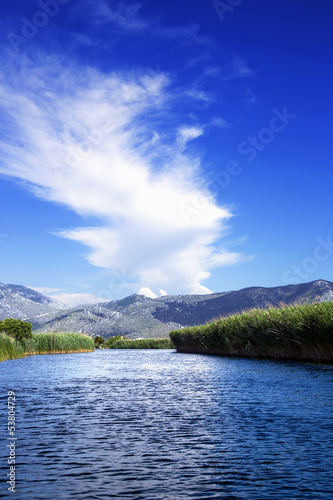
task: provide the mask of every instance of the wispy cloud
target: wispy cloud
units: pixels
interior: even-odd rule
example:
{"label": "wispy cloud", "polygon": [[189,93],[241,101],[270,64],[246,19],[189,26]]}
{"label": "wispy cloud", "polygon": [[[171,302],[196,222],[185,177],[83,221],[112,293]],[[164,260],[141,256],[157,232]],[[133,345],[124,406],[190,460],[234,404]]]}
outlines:
{"label": "wispy cloud", "polygon": [[185,95],[186,95],[192,99],[196,100],[201,101],[206,104],[213,102],[213,98],[209,95],[209,93],[203,90],[195,89],[192,89],[185,91]]}
{"label": "wispy cloud", "polygon": [[179,128],[177,140],[181,151],[185,149],[188,142],[197,138],[204,134],[204,130],[202,127],[194,126],[183,126]]}
{"label": "wispy cloud", "polygon": [[247,88],[245,92],[245,101],[250,104],[255,104],[257,102],[257,98],[255,94],[254,93],[251,88]]}
{"label": "wispy cloud", "polygon": [[246,61],[242,58],[238,56],[234,56],[233,60],[232,69],[235,76],[241,77],[243,78],[253,76],[254,74],[253,70],[250,69]]}
{"label": "wispy cloud", "polygon": [[217,77],[219,76],[222,81],[227,81],[237,79],[249,78],[254,76],[255,72],[251,69],[246,61],[242,58],[238,56],[234,55],[229,63],[221,67],[215,66],[205,68],[205,76]]}
{"label": "wispy cloud", "polygon": [[96,25],[102,25],[111,24],[126,32],[141,32],[146,30],[149,28],[150,22],[142,17],[139,12],[141,8],[141,4],[137,3],[126,4],[122,2],[112,6],[103,0],[99,0],[99,2],[89,1],[89,0],[82,4],[78,4],[74,10],[76,17],[81,17],[89,16],[90,22]]}
{"label": "wispy cloud", "polygon": [[111,3],[104,0],[98,2],[86,0],[83,6],[80,2],[75,10],[75,17],[85,18],[89,18],[90,27],[93,25],[107,27],[109,26],[112,31],[129,35],[140,35],[144,34],[155,38],[167,40],[174,40],[185,43],[194,43],[208,47],[214,44],[213,40],[210,36],[201,34],[199,25],[195,23],[191,23],[181,26],[168,26],[164,24],[162,17],[147,17],[141,12],[143,5],[137,2],[133,3],[115,2]]}
{"label": "wispy cloud", "polygon": [[[239,262],[243,258],[241,254],[229,252],[221,247],[220,239],[226,222],[233,216],[227,208],[219,206],[204,186],[201,176],[200,158],[194,158],[179,150],[179,137],[186,143],[202,134],[205,126],[189,127],[181,124],[181,116],[177,117],[177,134],[172,126],[161,134],[161,111],[165,106],[171,112],[173,105],[172,81],[162,73],[135,72],[103,74],[95,70],[66,67],[63,62],[54,60],[41,64],[26,62],[14,73],[5,70],[0,84],[0,103],[3,119],[0,127],[7,132],[0,142],[2,154],[0,173],[25,182],[27,187],[37,196],[46,200],[64,205],[82,216],[96,216],[100,222],[92,227],[66,228],[56,234],[83,244],[88,248],[87,259],[91,264],[113,272],[124,269],[140,286],[158,290],[162,287],[171,292],[209,293],[202,283],[214,268]],[[205,207],[189,218],[182,215],[184,207],[193,205],[193,200],[205,198]]]}

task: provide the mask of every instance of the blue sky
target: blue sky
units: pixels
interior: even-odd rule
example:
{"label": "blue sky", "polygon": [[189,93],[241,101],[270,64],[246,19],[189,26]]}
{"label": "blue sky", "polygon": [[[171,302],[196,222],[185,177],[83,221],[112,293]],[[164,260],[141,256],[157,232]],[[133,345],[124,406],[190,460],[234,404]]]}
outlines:
{"label": "blue sky", "polygon": [[1,4],[1,41],[0,118],[1,282],[23,284],[52,295],[70,305],[116,299],[139,292],[150,295],[219,292],[251,286],[275,286],[321,279],[333,280],[332,264],[333,250],[332,211],[331,124],[333,76],[331,63],[333,4],[324,0],[314,2],[275,0],[268,2],[248,0],[161,2],[124,2],[77,0],[5,1]]}

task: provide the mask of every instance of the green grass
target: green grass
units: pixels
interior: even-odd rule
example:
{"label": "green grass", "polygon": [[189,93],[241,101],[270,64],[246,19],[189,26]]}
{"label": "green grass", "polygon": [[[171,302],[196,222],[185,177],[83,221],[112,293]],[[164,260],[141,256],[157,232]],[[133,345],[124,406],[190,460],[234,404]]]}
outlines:
{"label": "green grass", "polygon": [[94,340],[90,337],[86,335],[75,333],[57,333],[33,334],[33,339],[25,339],[17,341],[3,332],[0,335],[0,361],[11,359],[21,358],[27,355],[78,352],[94,351]]}
{"label": "green grass", "polygon": [[158,339],[154,339],[150,338],[151,339],[142,339],[134,340],[128,339],[118,340],[112,343],[109,348],[112,349],[174,349],[174,345],[169,338]]}
{"label": "green grass", "polygon": [[182,329],[170,333],[170,337],[176,348],[180,352],[215,354],[226,356],[234,356],[291,359],[325,362],[333,362],[333,302],[310,305],[301,305],[283,306],[279,308],[257,309],[220,319],[210,324]]}

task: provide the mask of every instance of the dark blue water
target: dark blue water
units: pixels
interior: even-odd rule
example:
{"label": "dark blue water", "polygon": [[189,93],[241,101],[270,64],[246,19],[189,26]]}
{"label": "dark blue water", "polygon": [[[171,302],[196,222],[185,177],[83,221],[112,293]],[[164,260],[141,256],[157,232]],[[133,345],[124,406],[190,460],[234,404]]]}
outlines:
{"label": "dark blue water", "polygon": [[5,362],[0,365],[2,411],[1,416],[1,454],[6,460],[6,412],[7,390],[15,391],[17,408],[16,493],[7,493],[6,476],[8,467],[2,459],[0,496],[16,499],[167,499],[252,499],[256,500],[333,499],[333,367],[309,364],[236,359],[175,353],[171,351],[125,350],[101,350],[94,353],[29,357],[25,359]]}

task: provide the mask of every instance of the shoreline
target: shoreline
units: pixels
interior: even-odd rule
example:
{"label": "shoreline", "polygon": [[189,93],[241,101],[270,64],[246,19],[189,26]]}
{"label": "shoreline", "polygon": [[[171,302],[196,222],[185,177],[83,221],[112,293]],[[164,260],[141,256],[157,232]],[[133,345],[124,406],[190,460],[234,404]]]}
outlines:
{"label": "shoreline", "polygon": [[1,360],[0,361],[0,362],[4,361],[8,361],[20,359],[24,359],[30,356],[48,355],[59,354],[69,354],[82,353],[95,352],[95,348],[94,350],[78,350],[62,351],[58,351],[38,352],[30,352],[26,353],[25,352],[23,356],[17,355],[19,356],[5,358]]}
{"label": "shoreline", "polygon": [[249,354],[242,352],[226,353],[216,350],[205,350],[185,348],[175,348],[178,353],[203,355],[216,356],[230,358],[237,358],[259,360],[283,361],[300,362],[306,362],[322,364],[329,364],[333,365],[333,357],[327,358],[320,358],[312,356],[297,356],[299,357],[284,355],[275,355],[253,354]]}

